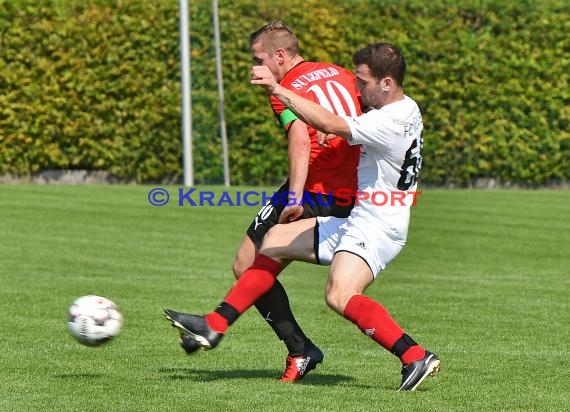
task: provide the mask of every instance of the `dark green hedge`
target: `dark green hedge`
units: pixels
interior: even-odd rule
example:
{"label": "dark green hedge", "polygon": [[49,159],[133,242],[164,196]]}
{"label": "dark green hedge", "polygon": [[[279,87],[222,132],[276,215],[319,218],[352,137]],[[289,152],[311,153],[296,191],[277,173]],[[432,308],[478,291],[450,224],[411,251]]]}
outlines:
{"label": "dark green hedge", "polygon": [[[496,178],[501,181],[534,185],[570,180],[570,3],[563,1],[445,1],[315,0],[264,1],[254,0],[219,0],[226,111],[232,183],[274,183],[283,179],[287,169],[285,142],[261,90],[249,85],[249,33],[268,20],[282,19],[296,30],[305,58],[331,61],[351,67],[351,52],[371,42],[386,41],[400,45],[408,59],[407,93],[418,101],[424,113],[425,160],[422,179],[425,183],[470,185],[479,178]],[[0,173],[25,176],[49,169],[78,169],[105,170],[119,177],[142,182],[182,176],[178,1],[148,0],[0,0]],[[196,182],[222,182],[222,168],[212,24],[211,0],[190,1],[191,21],[193,133]]]}

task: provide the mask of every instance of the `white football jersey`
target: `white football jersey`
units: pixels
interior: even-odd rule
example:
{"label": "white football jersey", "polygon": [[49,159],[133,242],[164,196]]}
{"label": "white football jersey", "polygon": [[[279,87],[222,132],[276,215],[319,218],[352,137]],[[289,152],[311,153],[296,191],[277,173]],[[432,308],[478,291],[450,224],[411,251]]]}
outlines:
{"label": "white football jersey", "polygon": [[[368,193],[368,199],[360,200],[351,213],[349,220],[357,219],[353,223],[360,227],[367,222],[371,230],[383,230],[394,241],[404,243],[407,235],[411,205],[414,201],[414,194],[410,193],[416,191],[418,177],[422,162],[421,151],[423,144],[421,134],[423,126],[421,113],[416,101],[404,95],[404,99],[370,111],[357,117],[345,117],[351,131],[352,139],[349,143],[362,145],[360,162],[358,168],[358,191]],[[360,198],[367,196],[361,193]]]}

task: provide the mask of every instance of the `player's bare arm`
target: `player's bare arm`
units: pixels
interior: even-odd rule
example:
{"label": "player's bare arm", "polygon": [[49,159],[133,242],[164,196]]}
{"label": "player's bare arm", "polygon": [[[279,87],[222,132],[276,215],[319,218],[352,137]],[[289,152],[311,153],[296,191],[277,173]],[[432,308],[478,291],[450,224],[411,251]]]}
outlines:
{"label": "player's bare arm", "polygon": [[264,88],[268,93],[272,94],[288,107],[307,124],[324,133],[336,135],[342,137],[347,140],[351,140],[350,128],[344,119],[328,111],[318,104],[302,97],[291,91],[279,85],[275,80],[272,74],[266,66],[254,66],[252,69],[252,75],[251,84],[258,85]]}
{"label": "player's bare arm", "polygon": [[288,138],[289,179],[289,190],[291,193],[290,198],[294,199],[293,204],[286,206],[283,210],[279,219],[279,223],[285,223],[297,220],[303,213],[303,208],[300,204],[303,194],[303,190],[308,173],[310,153],[310,138],[308,133],[306,124],[299,120],[295,120],[290,126],[287,134]]}

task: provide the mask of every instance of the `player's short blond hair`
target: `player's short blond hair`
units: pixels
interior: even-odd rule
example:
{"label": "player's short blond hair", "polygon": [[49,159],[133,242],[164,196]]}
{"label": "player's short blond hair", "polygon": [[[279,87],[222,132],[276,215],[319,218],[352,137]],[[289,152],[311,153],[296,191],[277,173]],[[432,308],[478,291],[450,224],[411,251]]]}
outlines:
{"label": "player's short blond hair", "polygon": [[269,54],[273,54],[277,48],[282,48],[291,56],[295,56],[299,54],[299,50],[297,38],[291,29],[286,25],[280,21],[276,21],[262,26],[250,35],[250,47],[259,42],[260,42],[263,51]]}

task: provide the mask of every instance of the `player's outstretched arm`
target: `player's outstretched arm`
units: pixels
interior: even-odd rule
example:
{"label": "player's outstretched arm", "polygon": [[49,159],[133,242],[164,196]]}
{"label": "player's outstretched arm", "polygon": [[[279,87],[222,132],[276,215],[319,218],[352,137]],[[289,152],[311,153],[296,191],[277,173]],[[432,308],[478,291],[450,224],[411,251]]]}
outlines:
{"label": "player's outstretched arm", "polygon": [[318,104],[302,97],[278,84],[270,71],[266,66],[253,66],[251,73],[251,84],[258,85],[264,88],[268,93],[273,95],[289,108],[306,123],[318,130],[327,134],[332,134],[351,140],[350,128],[344,119],[328,111]]}

